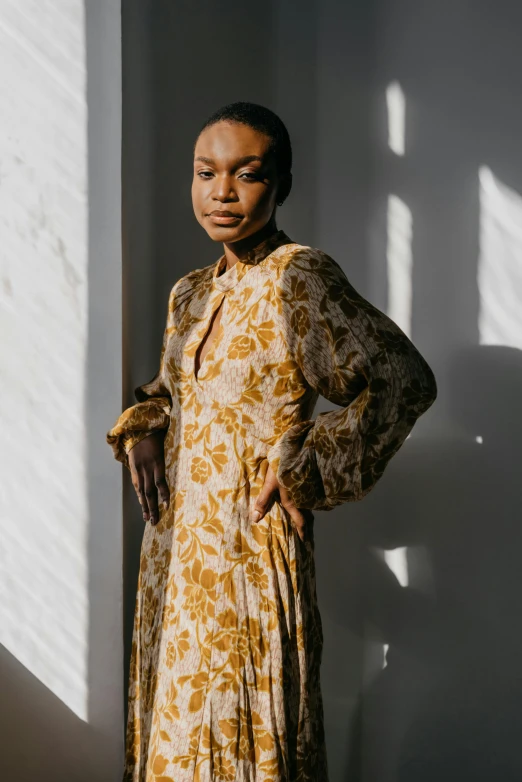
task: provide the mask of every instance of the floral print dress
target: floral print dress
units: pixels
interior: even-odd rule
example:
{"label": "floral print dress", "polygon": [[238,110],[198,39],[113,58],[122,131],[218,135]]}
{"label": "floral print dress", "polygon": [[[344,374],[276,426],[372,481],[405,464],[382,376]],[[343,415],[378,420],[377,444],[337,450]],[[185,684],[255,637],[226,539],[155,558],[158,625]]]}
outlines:
{"label": "floral print dress", "polygon": [[[136,392],[138,403],[124,412],[107,436],[117,459],[126,464],[129,449],[154,430],[166,430],[165,457],[171,504],[156,526],[146,525],[143,540],[131,662],[125,781],[134,782],[327,782],[320,680],[322,633],[316,597],[313,534],[303,543],[278,502],[259,523],[251,523],[250,512],[270,464],[298,507],[327,510],[347,501],[359,500],[373,487],[419,417],[436,398],[436,385],[431,369],[401,329],[355,291],[336,262],[320,251],[294,243],[279,230],[227,271],[225,257],[180,279],[171,292],[159,374]],[[217,334],[195,377],[196,353],[220,304],[222,311]],[[319,393],[340,407],[311,419]]]}

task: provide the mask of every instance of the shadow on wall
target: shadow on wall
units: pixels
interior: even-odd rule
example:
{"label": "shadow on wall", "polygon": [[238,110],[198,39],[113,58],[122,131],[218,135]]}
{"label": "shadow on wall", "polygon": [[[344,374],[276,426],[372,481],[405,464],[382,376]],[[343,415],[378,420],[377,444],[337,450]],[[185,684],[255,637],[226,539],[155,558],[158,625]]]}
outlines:
{"label": "shadow on wall", "polygon": [[[324,580],[321,596],[331,620],[365,638],[363,686],[356,719],[349,735],[348,759],[342,777],[347,782],[407,782],[519,780],[522,772],[518,738],[522,727],[520,659],[522,632],[518,615],[522,597],[522,579],[518,558],[522,537],[519,521],[522,351],[505,345],[522,345],[522,320],[509,309],[522,258],[519,224],[506,228],[507,214],[489,214],[478,172],[486,166],[503,183],[522,194],[522,175],[518,143],[522,130],[522,112],[517,98],[521,63],[517,32],[522,22],[522,10],[511,5],[501,17],[490,9],[466,2],[441,13],[440,7],[393,2],[376,4],[375,30],[377,118],[373,180],[371,260],[375,291],[367,296],[385,309],[381,280],[386,279],[386,237],[382,218],[389,196],[398,196],[412,214],[412,292],[413,338],[435,370],[439,385],[439,400],[360,509],[346,506],[338,514],[336,547],[332,550],[328,532],[329,581]],[[400,83],[406,100],[405,156],[394,155],[387,147],[385,92],[394,80]],[[406,548],[408,585],[403,587],[382,559],[382,549]],[[384,669],[380,651],[384,643],[389,646]],[[343,677],[341,650],[334,664]],[[355,554],[348,547],[360,543]]]}
{"label": "shadow on wall", "polygon": [[[511,348],[475,347],[456,355],[450,378],[460,391],[454,402],[454,439],[427,438],[410,444],[403,453],[401,468],[410,481],[383,481],[370,501],[364,539],[367,544],[356,583],[344,586],[359,603],[375,643],[389,644],[386,667],[365,687],[360,700],[361,742],[345,779],[383,780],[463,780],[520,779],[522,768],[517,739],[522,725],[520,706],[522,683],[519,670],[522,636],[518,615],[522,591],[522,574],[518,563],[522,532],[517,520],[519,443],[522,432],[518,408],[522,385],[522,352]],[[403,588],[374,550],[407,547],[409,584]],[[476,432],[481,430],[483,442],[476,442]]]}

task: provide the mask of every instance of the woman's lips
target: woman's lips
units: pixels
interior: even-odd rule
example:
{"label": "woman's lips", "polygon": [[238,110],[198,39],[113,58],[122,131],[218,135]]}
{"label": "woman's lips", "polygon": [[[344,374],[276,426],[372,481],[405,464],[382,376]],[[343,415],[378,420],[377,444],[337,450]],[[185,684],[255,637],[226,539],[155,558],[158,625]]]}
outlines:
{"label": "woman's lips", "polygon": [[234,224],[242,219],[242,215],[235,215],[224,213],[215,212],[208,215],[211,221],[215,223],[221,225],[225,225]]}

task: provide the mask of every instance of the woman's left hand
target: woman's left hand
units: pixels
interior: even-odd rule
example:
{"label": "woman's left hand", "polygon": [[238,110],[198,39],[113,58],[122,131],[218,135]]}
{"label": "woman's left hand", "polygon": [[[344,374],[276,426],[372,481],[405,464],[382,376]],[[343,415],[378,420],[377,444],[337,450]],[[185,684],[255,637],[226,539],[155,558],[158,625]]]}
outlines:
{"label": "woman's left hand", "polygon": [[269,510],[275,501],[279,499],[280,504],[290,517],[293,524],[301,540],[305,542],[307,535],[307,524],[312,522],[314,517],[311,511],[307,509],[298,509],[292,501],[286,488],[280,485],[272,468],[269,466],[267,471],[262,489],[253,507],[252,521],[257,522],[261,520]]}

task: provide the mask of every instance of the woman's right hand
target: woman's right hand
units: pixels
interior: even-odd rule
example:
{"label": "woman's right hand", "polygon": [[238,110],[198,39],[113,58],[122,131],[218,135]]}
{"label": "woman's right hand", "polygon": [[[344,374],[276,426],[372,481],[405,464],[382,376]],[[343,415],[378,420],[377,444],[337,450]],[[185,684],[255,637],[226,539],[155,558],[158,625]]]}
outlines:
{"label": "woman's right hand", "polygon": [[154,526],[159,520],[159,502],[163,502],[168,509],[170,499],[169,490],[165,477],[164,440],[165,432],[161,431],[150,434],[133,447],[128,454],[128,458],[132,481],[142,508],[144,522],[150,520]]}

